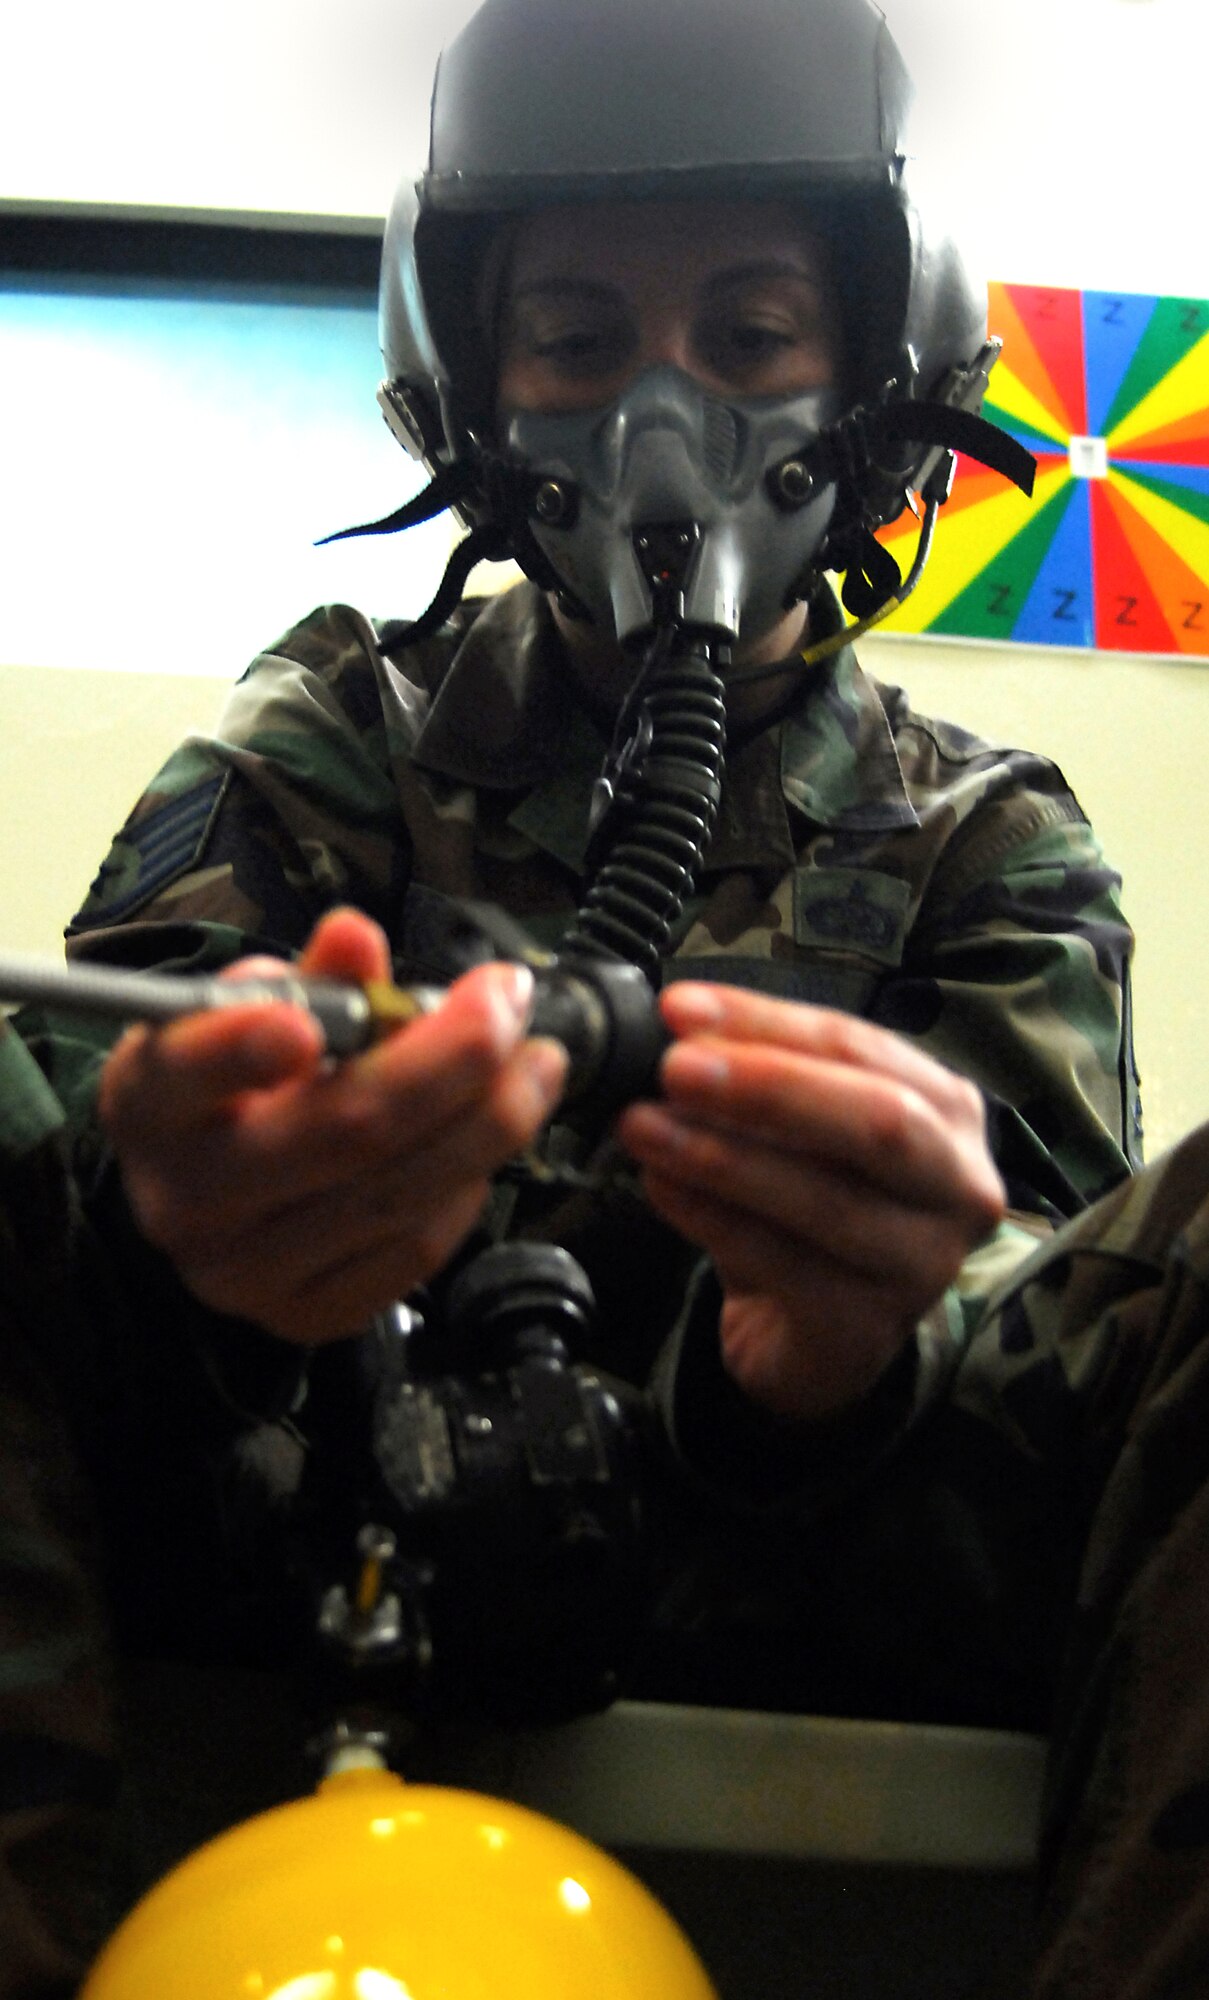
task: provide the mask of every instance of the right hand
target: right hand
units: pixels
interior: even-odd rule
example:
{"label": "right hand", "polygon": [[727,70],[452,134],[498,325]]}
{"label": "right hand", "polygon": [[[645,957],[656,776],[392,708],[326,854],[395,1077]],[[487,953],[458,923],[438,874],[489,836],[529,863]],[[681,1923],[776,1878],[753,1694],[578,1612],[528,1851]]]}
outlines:
{"label": "right hand", "polygon": [[[442,1006],[361,1055],[333,1064],[324,1056],[318,1026],[303,1009],[286,1004],[248,1004],[127,1031],[106,1062],[100,1094],[100,1114],[119,1164],[128,1201],[144,1237],[167,1254],[191,1291],[210,1308],[253,1321],[288,1341],[316,1343],[357,1333],[381,1310],[436,1274],[477,1222],[494,1173],[532,1141],[562,1095],[567,1057],[556,1043],[525,1039],[531,976],[522,967],[497,964],[477,968],[452,985]],[[295,969],[308,974],[362,981],[390,977],[387,942],[377,926],[354,910],[339,910],[320,922]],[[258,959],[231,968],[232,974],[282,969]]]}

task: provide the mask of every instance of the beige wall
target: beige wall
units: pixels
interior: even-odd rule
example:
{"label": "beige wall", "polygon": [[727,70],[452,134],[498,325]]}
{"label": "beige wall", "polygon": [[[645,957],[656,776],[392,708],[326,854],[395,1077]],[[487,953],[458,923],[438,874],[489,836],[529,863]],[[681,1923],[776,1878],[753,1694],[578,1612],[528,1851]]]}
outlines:
{"label": "beige wall", "polygon": [[[1209,765],[1209,666],[1039,649],[988,648],[870,635],[861,656],[877,676],[907,685],[921,710],[950,716],[986,734],[1046,751],[1060,762],[1124,879],[1127,906],[1138,935],[1136,1025],[1151,1157],[1209,1113],[1209,1030],[1200,1001],[1209,983],[1209,895],[1202,889],[1204,821],[1198,784]],[[212,725],[224,696],[223,683],[210,679],[0,666],[0,882],[4,887],[0,944],[58,954],[62,924],[80,899],[115,830],[143,783],[184,733]]]}
{"label": "beige wall", "polygon": [[212,728],[226,691],[221,680],[0,665],[0,945],[62,956],[62,927],[81,900],[116,831],[150,775],[188,731]]}

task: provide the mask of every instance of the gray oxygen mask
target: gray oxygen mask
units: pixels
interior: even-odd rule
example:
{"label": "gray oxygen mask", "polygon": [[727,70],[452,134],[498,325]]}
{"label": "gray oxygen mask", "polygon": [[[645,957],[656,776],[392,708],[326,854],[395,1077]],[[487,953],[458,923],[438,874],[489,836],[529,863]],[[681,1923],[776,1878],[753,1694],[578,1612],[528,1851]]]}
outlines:
{"label": "gray oxygen mask", "polygon": [[830,523],[836,491],[812,471],[811,446],[840,413],[839,394],[832,388],[788,398],[717,399],[674,365],[645,369],[609,407],[557,414],[515,412],[506,419],[507,457],[525,476],[530,530],[576,608],[627,644],[669,619],[734,640],[764,632],[811,587],[812,564]]}

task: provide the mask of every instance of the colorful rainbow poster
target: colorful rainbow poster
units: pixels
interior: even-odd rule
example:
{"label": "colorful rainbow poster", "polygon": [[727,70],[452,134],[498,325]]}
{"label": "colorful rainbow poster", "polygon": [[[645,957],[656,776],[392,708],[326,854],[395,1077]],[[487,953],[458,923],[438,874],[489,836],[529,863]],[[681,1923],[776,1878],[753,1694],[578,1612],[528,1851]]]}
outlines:
{"label": "colorful rainbow poster", "polygon": [[[1005,344],[991,378],[984,414],[1014,434],[1038,459],[1032,501],[972,461],[959,459],[953,494],[940,510],[932,555],[917,588],[885,625],[886,630],[1209,658],[1209,301],[992,284],[989,327]],[[880,535],[907,573],[917,528],[909,512]]]}

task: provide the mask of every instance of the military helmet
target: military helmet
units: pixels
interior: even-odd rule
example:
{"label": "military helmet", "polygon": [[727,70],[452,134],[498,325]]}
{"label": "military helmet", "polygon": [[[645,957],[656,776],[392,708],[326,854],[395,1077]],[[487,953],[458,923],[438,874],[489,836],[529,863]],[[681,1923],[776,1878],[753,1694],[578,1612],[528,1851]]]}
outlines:
{"label": "military helmet", "polygon": [[[548,204],[602,200],[774,198],[796,204],[829,245],[844,327],[845,396],[851,406],[943,395],[955,374],[972,368],[986,338],[986,296],[928,203],[919,204],[906,133],[912,83],[883,14],[867,0],[534,0],[486,0],[439,59],[432,100],[430,151],[425,171],[401,186],[386,231],[381,288],[381,339],[386,372],[382,405],[395,432],[435,470],[490,441],[494,370],[483,309],[483,261],[505,218]],[[867,524],[895,518],[927,453],[917,445],[895,452],[891,475],[865,481]]]}

